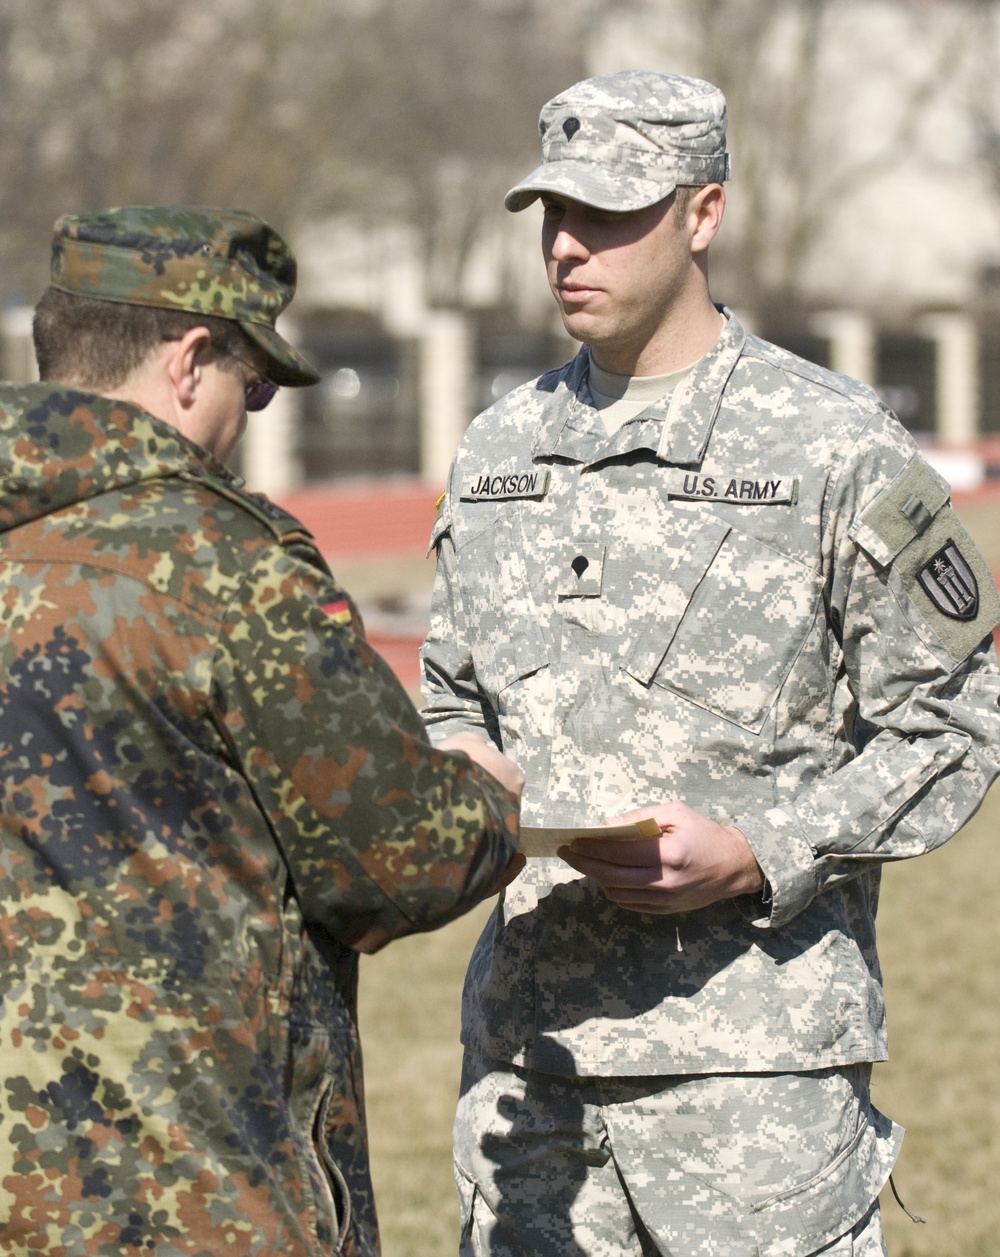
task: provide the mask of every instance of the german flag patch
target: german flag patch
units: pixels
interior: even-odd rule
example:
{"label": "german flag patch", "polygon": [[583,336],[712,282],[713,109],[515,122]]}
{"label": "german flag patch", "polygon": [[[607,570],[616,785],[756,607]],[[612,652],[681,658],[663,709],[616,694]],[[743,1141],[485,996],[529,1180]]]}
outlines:
{"label": "german flag patch", "polygon": [[338,624],[345,624],[351,622],[352,616],[349,604],[346,599],[342,599],[322,604],[321,608],[328,617]]}

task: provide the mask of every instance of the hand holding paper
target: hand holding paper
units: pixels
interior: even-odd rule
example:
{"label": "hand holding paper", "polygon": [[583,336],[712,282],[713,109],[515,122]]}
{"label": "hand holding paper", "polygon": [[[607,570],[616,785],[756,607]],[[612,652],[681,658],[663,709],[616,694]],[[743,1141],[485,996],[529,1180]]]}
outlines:
{"label": "hand holding paper", "polygon": [[633,841],[623,841],[600,829],[592,830],[559,849],[558,854],[575,869],[599,882],[607,898],[620,906],[635,911],[656,914],[682,913],[746,893],[759,893],[764,887],[764,876],[743,833],[734,826],[724,826],[679,802],[634,810],[612,819],[615,828],[643,823],[648,833],[651,821],[661,833],[648,837],[639,834]]}

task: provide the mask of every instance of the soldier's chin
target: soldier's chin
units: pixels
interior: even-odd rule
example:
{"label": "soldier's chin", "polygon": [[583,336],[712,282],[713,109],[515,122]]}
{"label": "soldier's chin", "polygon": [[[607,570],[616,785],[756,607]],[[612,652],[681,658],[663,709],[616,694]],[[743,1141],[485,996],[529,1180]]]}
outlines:
{"label": "soldier's chin", "polygon": [[560,301],[560,310],[562,322],[567,334],[574,339],[583,342],[588,342],[590,338],[588,332],[586,315],[580,309],[566,308]]}

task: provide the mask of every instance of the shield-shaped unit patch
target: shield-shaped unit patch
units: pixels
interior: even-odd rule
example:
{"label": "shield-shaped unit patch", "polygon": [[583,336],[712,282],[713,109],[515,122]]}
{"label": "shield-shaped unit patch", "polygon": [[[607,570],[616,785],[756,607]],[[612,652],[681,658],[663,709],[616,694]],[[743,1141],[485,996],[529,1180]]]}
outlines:
{"label": "shield-shaped unit patch", "polygon": [[979,612],[979,589],[974,575],[953,540],[949,538],[945,545],[934,554],[917,573],[920,584],[942,614],[957,620],[973,620]]}

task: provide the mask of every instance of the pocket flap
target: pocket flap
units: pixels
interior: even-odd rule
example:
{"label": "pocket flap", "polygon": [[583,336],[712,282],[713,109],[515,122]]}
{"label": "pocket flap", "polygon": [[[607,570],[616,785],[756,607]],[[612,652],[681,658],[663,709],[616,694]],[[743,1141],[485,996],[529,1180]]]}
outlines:
{"label": "pocket flap", "polygon": [[852,1143],[823,1171],[809,1180],[754,1206],[752,1210],[760,1257],[808,1257],[850,1230],[865,1216],[887,1180],[902,1142],[903,1130],[875,1109],[870,1109],[872,1121],[862,1126]]}
{"label": "pocket flap", "polygon": [[485,528],[461,539],[459,553],[463,584],[462,594],[468,621],[471,650],[478,680],[488,695],[494,697],[514,681],[540,669],[549,662],[549,647],[542,632],[525,562],[521,529],[516,516],[504,513],[493,518]]}
{"label": "pocket flap", "polygon": [[623,669],[642,685],[648,686],[662,661],[693,594],[731,530],[729,525],[713,516],[707,516],[697,532],[693,533],[662,579],[651,584],[651,593],[635,609],[638,626],[635,635],[622,663]]}

